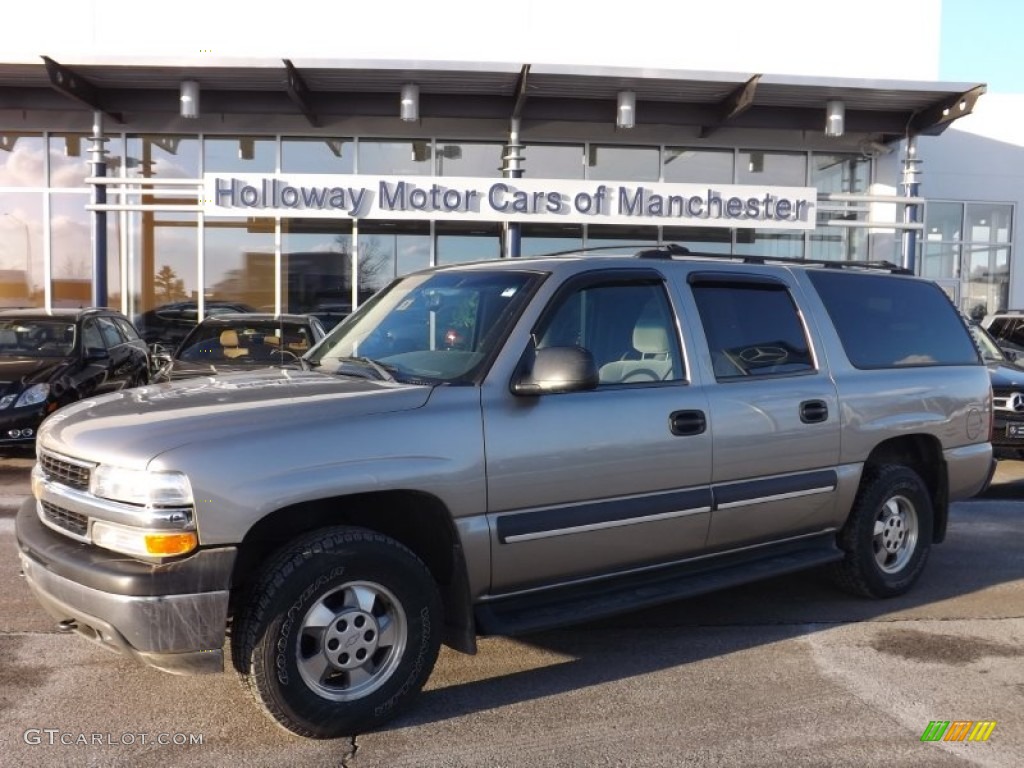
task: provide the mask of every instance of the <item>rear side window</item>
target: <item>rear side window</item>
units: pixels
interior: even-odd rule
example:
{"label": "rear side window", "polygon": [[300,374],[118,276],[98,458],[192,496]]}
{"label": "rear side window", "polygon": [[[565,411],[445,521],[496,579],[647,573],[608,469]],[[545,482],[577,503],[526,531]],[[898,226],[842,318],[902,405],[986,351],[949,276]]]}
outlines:
{"label": "rear side window", "polygon": [[131,341],[137,340],[140,338],[132,325],[125,319],[114,316],[113,321],[117,326],[126,340]]}
{"label": "rear side window", "polygon": [[694,275],[690,282],[709,346],[715,375],[718,380],[805,373],[815,368],[805,330],[795,304],[785,285],[771,280],[738,280],[727,277]]}
{"label": "rear side window", "polygon": [[113,348],[123,343],[125,339],[122,337],[120,332],[111,319],[107,317],[98,317],[96,320],[103,338],[108,348]]}
{"label": "rear side window", "polygon": [[948,298],[936,284],[927,281],[875,275],[814,271],[809,274],[832,320],[848,357],[855,367],[864,369],[921,366],[978,364],[981,360],[964,323]]}

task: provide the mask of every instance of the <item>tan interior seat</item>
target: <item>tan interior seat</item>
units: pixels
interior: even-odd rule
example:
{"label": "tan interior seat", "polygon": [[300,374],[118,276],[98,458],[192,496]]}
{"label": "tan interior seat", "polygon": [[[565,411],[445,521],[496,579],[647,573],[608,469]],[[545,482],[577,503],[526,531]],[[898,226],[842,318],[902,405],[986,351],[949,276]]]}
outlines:
{"label": "tan interior seat", "polygon": [[225,358],[232,359],[247,355],[248,349],[239,346],[239,340],[237,331],[229,329],[222,332],[220,336],[220,343],[223,349],[223,354]]}

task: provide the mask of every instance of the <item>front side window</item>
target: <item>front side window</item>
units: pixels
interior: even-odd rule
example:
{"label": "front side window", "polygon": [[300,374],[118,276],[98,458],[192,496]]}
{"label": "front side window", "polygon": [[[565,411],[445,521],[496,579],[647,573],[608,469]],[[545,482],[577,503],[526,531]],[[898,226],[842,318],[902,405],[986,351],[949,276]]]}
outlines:
{"label": "front side window", "polygon": [[412,275],[392,283],[334,329],[306,358],[309,364],[327,372],[372,378],[386,378],[415,383],[468,383],[474,381],[490,362],[542,276],[537,273],[506,270],[475,270],[467,269]]}
{"label": "front side window", "polygon": [[695,277],[691,283],[709,347],[716,380],[727,380],[809,372],[815,368],[805,330],[794,302],[785,285],[771,280],[737,281],[725,276]]}
{"label": "front side window", "polygon": [[671,305],[660,282],[652,280],[643,282],[615,282],[588,284],[561,296],[545,316],[534,335],[538,349],[547,347],[578,346],[590,351],[598,365],[600,385],[642,384],[661,381],[677,381],[685,377]]}

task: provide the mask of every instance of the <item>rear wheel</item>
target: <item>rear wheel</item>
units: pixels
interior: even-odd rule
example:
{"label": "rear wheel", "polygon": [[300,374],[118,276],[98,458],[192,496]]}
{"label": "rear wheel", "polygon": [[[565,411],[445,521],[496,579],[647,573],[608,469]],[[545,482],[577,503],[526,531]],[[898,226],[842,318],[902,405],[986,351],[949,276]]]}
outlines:
{"label": "rear wheel", "polygon": [[918,580],[929,554],[933,532],[933,512],[930,495],[919,475],[910,468],[900,465],[883,465],[866,471],[849,517],[839,536],[838,544],[846,553],[844,559],[833,567],[833,575],[838,584],[848,591],[864,596],[881,598],[904,594]]}
{"label": "rear wheel", "polygon": [[350,735],[376,727],[395,715],[414,698],[429,676],[439,651],[441,623],[440,601],[430,572],[414,554],[394,539],[363,529],[338,527],[316,532],[292,543],[262,571],[238,617],[232,636],[232,653],[235,666],[258,703],[279,725],[303,737],[326,738]]}

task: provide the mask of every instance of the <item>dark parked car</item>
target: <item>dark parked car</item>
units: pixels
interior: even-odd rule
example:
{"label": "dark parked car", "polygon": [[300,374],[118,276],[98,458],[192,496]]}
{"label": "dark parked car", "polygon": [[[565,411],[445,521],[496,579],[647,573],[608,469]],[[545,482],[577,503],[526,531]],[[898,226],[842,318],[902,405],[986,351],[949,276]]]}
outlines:
{"label": "dark parked car", "polygon": [[1011,359],[1024,355],[1024,310],[1004,310],[999,312],[988,314],[981,321],[981,325]]}
{"label": "dark parked car", "polygon": [[[197,302],[192,301],[181,301],[162,305],[135,317],[135,324],[140,334],[147,344],[161,344],[172,349],[181,343],[196,326],[199,321]],[[243,303],[222,301],[207,301],[204,307],[205,316],[211,316],[224,313],[243,313],[256,312],[255,308]]]}
{"label": "dark parked car", "polygon": [[994,416],[992,435],[992,442],[996,458],[1024,458],[1024,368],[1012,358],[1013,352],[1008,354],[985,329],[972,322],[968,326],[989,370],[993,391]]}
{"label": "dark parked car", "polygon": [[0,310],[0,445],[32,444],[39,425],[46,416],[62,406],[86,397],[144,384],[149,381],[149,360],[147,346],[127,317],[110,309]]}
{"label": "dark parked car", "polygon": [[225,313],[208,317],[189,334],[170,357],[160,361],[153,381],[167,381],[226,372],[297,365],[300,357],[326,335],[322,325],[315,317],[304,315],[280,315],[253,313]]}

